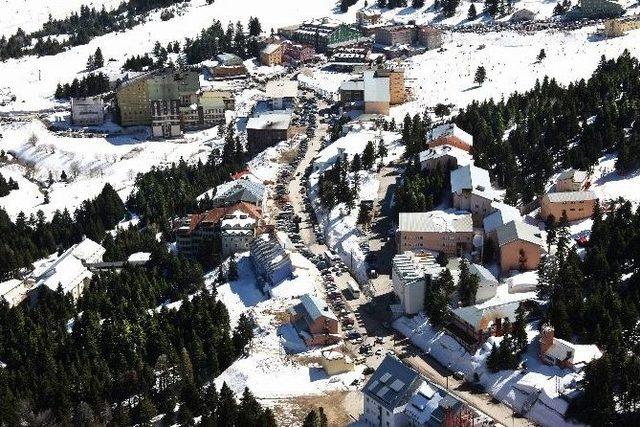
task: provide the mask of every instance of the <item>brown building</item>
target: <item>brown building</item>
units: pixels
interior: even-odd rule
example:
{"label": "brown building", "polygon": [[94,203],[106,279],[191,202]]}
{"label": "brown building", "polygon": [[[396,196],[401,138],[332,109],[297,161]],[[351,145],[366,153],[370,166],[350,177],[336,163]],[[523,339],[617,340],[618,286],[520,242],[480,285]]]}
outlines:
{"label": "brown building", "polygon": [[418,27],[417,36],[418,43],[425,47],[427,50],[436,49],[442,46],[442,31],[433,27],[429,26]]}
{"label": "brown building", "polygon": [[597,197],[593,191],[569,191],[567,192],[560,192],[548,193],[544,195],[541,202],[540,215],[541,219],[546,220],[551,214],[558,222],[565,213],[569,221],[574,221],[591,217],[598,202]]}
{"label": "brown building", "polygon": [[538,228],[520,221],[511,221],[499,227],[496,231],[498,245],[500,252],[500,264],[502,273],[514,270],[535,270],[538,266],[542,255],[545,251],[544,249],[545,243]]}
{"label": "brown building", "polygon": [[427,250],[445,253],[449,255],[459,255],[470,252],[473,247],[473,227],[471,214],[465,213],[451,213],[443,211],[400,213],[398,230],[396,236],[396,241],[398,253],[403,253],[407,251],[422,251]]}
{"label": "brown building", "polygon": [[299,334],[308,346],[321,346],[335,344],[340,341],[340,331],[338,319],[323,300],[309,294],[301,295],[300,303],[294,306],[289,309],[290,320]]}
{"label": "brown building", "polygon": [[546,364],[559,366],[565,369],[571,369],[578,372],[582,370],[588,363],[601,357],[602,353],[598,347],[592,344],[575,344],[555,337],[553,325],[545,324],[542,328],[539,339],[540,347],[539,357]]}
{"label": "brown building", "polygon": [[470,152],[473,147],[473,136],[461,129],[454,123],[448,123],[436,127],[430,130],[427,134],[427,144],[429,148],[431,148],[442,145],[449,145]]}
{"label": "brown building", "polygon": [[405,85],[404,74],[404,70],[400,68],[395,69],[385,70],[378,70],[377,76],[381,77],[385,76],[389,78],[390,105],[396,105],[404,103],[406,100]]}
{"label": "brown building", "polygon": [[375,33],[375,43],[386,46],[401,45],[401,44],[408,45],[415,43],[417,35],[417,29],[413,26],[393,26],[391,27],[386,27],[378,28]]}
{"label": "brown building", "polygon": [[283,61],[284,45],[280,44],[271,43],[261,50],[260,55],[260,62],[262,65],[269,66],[281,65]]}
{"label": "brown building", "polygon": [[461,307],[451,310],[451,320],[455,328],[453,328],[461,338],[467,349],[473,351],[476,345],[484,343],[489,336],[502,336],[510,331],[509,325],[513,325],[516,319],[516,314],[519,306],[525,302],[527,298],[523,293],[520,298],[514,297],[512,301],[505,302],[498,300],[490,300],[483,303],[469,306]]}
{"label": "brown building", "polygon": [[289,139],[292,135],[291,120],[291,115],[284,113],[267,113],[259,116],[250,118],[247,124],[247,139],[249,152],[254,154],[274,145],[279,142]]}
{"label": "brown building", "polygon": [[241,58],[236,55],[229,53],[223,53],[216,56],[217,64],[210,68],[210,72],[215,80],[221,80],[245,78],[248,76],[248,71]]}
{"label": "brown building", "polygon": [[292,63],[305,63],[309,62],[313,60],[316,54],[315,50],[312,46],[303,44],[297,44],[287,40],[288,41],[283,42],[284,48],[283,56],[283,60]]}

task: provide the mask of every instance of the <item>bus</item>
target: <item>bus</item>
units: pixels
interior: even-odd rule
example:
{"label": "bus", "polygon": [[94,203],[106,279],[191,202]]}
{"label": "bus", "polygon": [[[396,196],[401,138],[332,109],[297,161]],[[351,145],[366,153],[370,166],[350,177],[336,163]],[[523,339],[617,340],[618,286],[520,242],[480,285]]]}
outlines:
{"label": "bus", "polygon": [[350,279],[347,283],[347,289],[354,299],[358,299],[360,296],[360,288],[358,284],[354,281]]}

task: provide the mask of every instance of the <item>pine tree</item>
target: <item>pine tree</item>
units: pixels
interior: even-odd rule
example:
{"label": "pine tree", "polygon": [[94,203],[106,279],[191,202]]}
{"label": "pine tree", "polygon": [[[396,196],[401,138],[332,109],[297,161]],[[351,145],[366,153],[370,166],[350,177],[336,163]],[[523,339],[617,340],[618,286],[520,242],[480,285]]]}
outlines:
{"label": "pine tree", "polygon": [[546,53],[544,48],[542,48],[537,56],[538,63],[539,62],[546,58]]}
{"label": "pine tree", "polygon": [[471,4],[469,7],[467,16],[468,20],[475,20],[477,16],[477,13],[476,8],[474,3],[471,3]]}
{"label": "pine tree", "polygon": [[471,273],[469,269],[469,263],[467,260],[463,259],[460,264],[460,274],[458,284],[458,292],[462,305],[465,306],[473,305],[475,302],[477,290],[479,286],[479,279],[477,275]]}
{"label": "pine tree", "polygon": [[474,83],[476,83],[481,86],[484,82],[486,78],[486,71],[484,67],[485,66],[479,66],[476,71],[474,78]]}
{"label": "pine tree", "polygon": [[375,161],[375,149],[372,141],[369,141],[366,146],[363,152],[362,157],[362,165],[365,170],[369,170],[372,168]]}
{"label": "pine tree", "polygon": [[104,66],[104,60],[102,52],[100,48],[98,47],[95,52],[93,56],[93,68],[98,69],[96,68],[100,68]]}

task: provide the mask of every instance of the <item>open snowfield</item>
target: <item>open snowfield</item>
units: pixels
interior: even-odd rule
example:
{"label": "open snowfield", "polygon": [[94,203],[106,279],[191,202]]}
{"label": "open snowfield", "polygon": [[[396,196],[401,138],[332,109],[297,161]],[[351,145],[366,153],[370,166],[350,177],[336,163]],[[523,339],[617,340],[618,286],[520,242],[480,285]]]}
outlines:
{"label": "open snowfield", "polygon": [[[483,34],[465,33],[446,33],[444,40],[444,53],[435,50],[410,58],[405,65],[407,85],[413,94],[414,101],[392,108],[392,114],[397,120],[403,118],[406,112],[415,113],[434,106],[438,103],[451,104],[460,109],[475,100],[506,97],[514,91],[524,91],[533,88],[537,79],[541,80],[547,76],[565,84],[590,76],[596,68],[602,55],[611,58],[617,57],[627,48],[633,56],[640,56],[640,30],[632,31],[622,37],[604,40],[595,35],[596,27],[588,27],[571,32],[546,31],[529,34],[513,32],[491,32]],[[475,70],[482,65],[487,69],[487,81],[480,87],[473,83]],[[536,57],[542,48],[548,57],[538,64]]]}
{"label": "open snowfield", "polygon": [[[0,199],[0,204],[13,219],[22,210],[28,215],[41,209],[49,217],[55,210],[67,208],[72,211],[85,200],[95,197],[102,189],[108,181],[125,200],[133,188],[134,180],[138,173],[150,170],[152,166],[168,165],[182,158],[186,161],[200,159],[205,160],[211,150],[211,138],[218,144],[217,128],[191,133],[184,137],[191,142],[138,140],[132,135],[108,137],[72,138],[49,132],[40,121],[35,120],[27,123],[15,123],[2,129],[3,136],[0,146],[16,158],[16,162],[3,168],[2,173],[12,177],[19,183],[19,189]],[[37,183],[45,186],[50,171],[56,181],[49,190],[50,204],[43,205],[44,195],[38,188]],[[67,183],[58,181],[63,170],[69,179]]]}

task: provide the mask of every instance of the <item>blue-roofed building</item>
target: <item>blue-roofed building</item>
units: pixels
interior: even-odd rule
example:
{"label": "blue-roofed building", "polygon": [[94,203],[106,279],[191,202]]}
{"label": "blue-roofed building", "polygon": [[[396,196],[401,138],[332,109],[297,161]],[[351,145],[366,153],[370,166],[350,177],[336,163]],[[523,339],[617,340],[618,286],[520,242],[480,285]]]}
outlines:
{"label": "blue-roofed building", "polygon": [[284,249],[276,237],[268,234],[264,234],[255,238],[249,245],[251,259],[259,279],[267,283],[272,286],[276,286],[281,282],[291,277],[293,273],[293,267],[290,256]]}
{"label": "blue-roofed building", "polygon": [[262,212],[266,212],[266,188],[264,184],[251,181],[247,179],[237,179],[222,184],[217,187],[212,198],[211,204],[213,208],[228,206],[233,205],[237,203],[244,202],[254,205],[262,210]]}
{"label": "blue-roofed building", "polygon": [[324,301],[312,295],[306,294],[300,298],[300,302],[289,309],[291,322],[300,336],[304,339],[305,343],[309,346],[326,345],[334,344],[340,341],[339,328],[339,323],[337,318]]}

